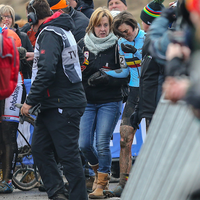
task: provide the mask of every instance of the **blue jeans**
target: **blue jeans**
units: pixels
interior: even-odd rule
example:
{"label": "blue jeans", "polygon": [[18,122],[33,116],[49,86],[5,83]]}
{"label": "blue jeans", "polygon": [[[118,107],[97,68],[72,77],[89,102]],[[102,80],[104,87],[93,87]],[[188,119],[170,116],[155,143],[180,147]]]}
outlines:
{"label": "blue jeans", "polygon": [[[102,104],[88,104],[82,117],[81,116],[80,129],[79,146],[84,155],[88,160],[91,165],[95,165],[99,163],[99,167],[98,171],[104,173],[110,173],[111,165],[110,139],[111,139],[114,129],[118,121],[122,108],[122,101],[118,102],[113,102]],[[96,148],[93,147],[95,142],[96,144]],[[93,140],[96,139],[96,142]],[[95,138],[94,134],[96,135]]]}

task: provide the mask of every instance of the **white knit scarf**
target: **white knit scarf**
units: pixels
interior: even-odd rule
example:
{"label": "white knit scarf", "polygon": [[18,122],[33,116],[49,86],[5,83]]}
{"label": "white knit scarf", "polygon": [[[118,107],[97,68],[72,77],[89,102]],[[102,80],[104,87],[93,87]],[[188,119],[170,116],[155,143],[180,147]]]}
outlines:
{"label": "white knit scarf", "polygon": [[87,33],[84,38],[84,42],[86,46],[89,50],[91,52],[95,54],[96,55],[100,52],[101,52],[111,47],[116,43],[117,39],[117,38],[111,31],[107,37],[103,38],[99,38],[95,36],[91,31],[89,34]]}

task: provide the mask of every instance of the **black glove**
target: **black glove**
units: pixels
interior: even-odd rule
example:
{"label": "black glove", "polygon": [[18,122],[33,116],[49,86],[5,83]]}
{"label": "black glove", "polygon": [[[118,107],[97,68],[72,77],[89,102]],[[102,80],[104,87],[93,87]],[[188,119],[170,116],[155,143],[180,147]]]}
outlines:
{"label": "black glove", "polygon": [[130,117],[130,121],[131,125],[135,130],[138,129],[139,129],[139,122],[140,124],[138,116],[138,112],[133,112],[131,116]]}
{"label": "black glove", "polygon": [[171,23],[175,21],[176,19],[176,13],[175,15],[176,8],[172,8],[170,7],[171,8],[166,8],[162,10],[161,15],[163,17],[167,18],[170,22]]}
{"label": "black glove", "polygon": [[88,82],[89,85],[92,86],[105,85],[109,83],[109,77],[104,71],[100,69],[100,70],[96,72],[92,75],[89,77]]}
{"label": "black glove", "polygon": [[137,50],[134,46],[127,44],[124,45],[122,42],[121,47],[122,51],[126,53],[130,53],[135,54]]}

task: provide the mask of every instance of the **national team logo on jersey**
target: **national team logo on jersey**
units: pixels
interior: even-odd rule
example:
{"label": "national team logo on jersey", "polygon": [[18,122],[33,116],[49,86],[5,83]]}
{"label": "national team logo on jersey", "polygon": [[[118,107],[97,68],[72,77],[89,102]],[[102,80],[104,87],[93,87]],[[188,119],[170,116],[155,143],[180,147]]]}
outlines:
{"label": "national team logo on jersey", "polygon": [[84,57],[88,60],[89,56],[89,51],[85,51],[84,53]]}

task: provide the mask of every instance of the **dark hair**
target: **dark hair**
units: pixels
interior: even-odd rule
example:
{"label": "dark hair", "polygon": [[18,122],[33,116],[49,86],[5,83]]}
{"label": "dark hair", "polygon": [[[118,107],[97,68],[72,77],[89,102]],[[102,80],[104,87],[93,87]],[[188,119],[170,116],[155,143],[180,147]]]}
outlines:
{"label": "dark hair", "polygon": [[[26,8],[28,13],[32,12],[36,13],[37,17],[38,20],[43,19],[47,17],[51,16],[51,10],[47,1],[48,0],[35,0],[32,6],[31,7],[30,3],[28,3],[26,4]],[[35,12],[34,10],[35,8]]]}
{"label": "dark hair", "polygon": [[126,11],[122,11],[124,12],[120,12],[115,18],[114,16],[112,27],[113,31],[116,36],[123,37],[123,34],[118,30],[119,26],[123,24],[124,23],[132,27],[134,31],[135,28],[138,28],[138,24],[136,20],[134,18],[132,14]]}

